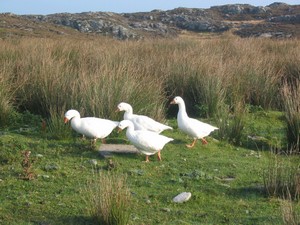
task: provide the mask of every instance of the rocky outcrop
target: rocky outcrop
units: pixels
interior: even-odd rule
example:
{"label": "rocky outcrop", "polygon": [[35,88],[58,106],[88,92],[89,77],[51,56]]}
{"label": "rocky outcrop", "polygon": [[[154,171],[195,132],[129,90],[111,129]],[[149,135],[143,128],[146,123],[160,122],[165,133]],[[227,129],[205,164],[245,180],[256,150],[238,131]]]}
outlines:
{"label": "rocky outcrop", "polygon": [[231,28],[231,24],[220,20],[216,18],[214,18],[212,14],[208,13],[206,10],[202,9],[178,8],[177,9],[166,11],[160,11],[156,10],[149,13],[143,14],[139,13],[125,14],[123,15],[130,21],[149,21],[149,20],[153,23],[159,23],[163,24],[165,28],[169,28],[174,30],[178,29],[183,30],[181,29],[197,32],[220,32],[225,31]]}
{"label": "rocky outcrop", "polygon": [[120,14],[108,12],[87,12],[71,14],[69,13],[64,13],[45,15],[24,15],[19,17],[37,24],[53,24],[59,27],[68,27],[85,34],[102,35],[109,36],[120,40],[139,39],[147,37],[173,37],[179,34],[183,30],[194,32],[203,32],[220,33],[234,28],[235,34],[244,37],[281,37],[285,38],[294,37],[300,37],[300,5],[291,5],[276,2],[267,6],[254,6],[247,4],[231,4],[219,6],[215,6],[208,9],[184,8],[178,8],[166,11],[156,10],[149,12],[127,13]]}
{"label": "rocky outcrop", "polygon": [[222,14],[226,15],[229,16],[227,15],[248,14],[253,14],[251,15],[258,14],[264,14],[271,10],[270,9],[269,7],[265,7],[261,6],[258,7],[247,4],[227,4],[229,5],[217,6],[211,7],[212,10],[215,10]]}
{"label": "rocky outcrop", "polygon": [[137,39],[141,37],[131,29],[128,26],[123,20],[123,17],[117,14],[108,12],[88,12],[84,13],[73,14],[67,13],[53,14],[44,16],[40,15],[35,16],[29,15],[31,16],[24,16],[33,20],[43,22],[53,23],[58,25],[67,26],[77,30],[83,33],[91,33],[100,34],[113,37],[119,39]]}
{"label": "rocky outcrop", "polygon": [[269,18],[268,21],[268,22],[287,23],[296,24],[300,24],[300,14],[296,14],[298,15],[285,15],[274,17]]}

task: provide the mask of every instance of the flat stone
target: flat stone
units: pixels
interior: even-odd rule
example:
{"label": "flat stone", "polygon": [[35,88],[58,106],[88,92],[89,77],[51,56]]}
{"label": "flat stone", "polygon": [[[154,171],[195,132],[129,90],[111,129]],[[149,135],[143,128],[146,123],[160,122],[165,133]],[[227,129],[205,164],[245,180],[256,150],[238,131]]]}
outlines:
{"label": "flat stone", "polygon": [[97,165],[97,160],[95,159],[91,159],[90,158],[89,163],[95,166]]}
{"label": "flat stone", "polygon": [[173,198],[173,202],[180,203],[182,203],[188,201],[191,197],[191,193],[189,192],[183,192],[181,193],[175,197]]}
{"label": "flat stone", "polygon": [[125,153],[134,154],[138,153],[138,151],[133,145],[117,144],[101,144],[99,150],[101,156],[105,158],[109,158],[112,157],[113,153]]}

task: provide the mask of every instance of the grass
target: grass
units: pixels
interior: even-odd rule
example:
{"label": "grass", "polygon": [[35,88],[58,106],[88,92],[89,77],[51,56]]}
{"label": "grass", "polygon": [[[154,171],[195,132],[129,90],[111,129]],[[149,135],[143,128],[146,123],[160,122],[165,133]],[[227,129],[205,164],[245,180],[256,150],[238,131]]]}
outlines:
{"label": "grass", "polygon": [[300,99],[299,101],[300,93],[300,84],[299,80],[297,80],[290,85],[286,82],[282,90],[283,102],[284,107],[285,111],[285,116],[287,124],[287,128],[286,130],[289,146],[289,150],[292,152],[300,153]]}
{"label": "grass", "polygon": [[117,225],[127,225],[129,221],[129,217],[131,212],[131,194],[127,186],[126,181],[126,176],[123,174],[119,175],[115,173],[105,173],[101,172],[99,173],[95,173],[95,176],[88,182],[84,191],[88,193],[88,197],[86,199],[86,204],[91,217],[94,217],[98,224]]}
{"label": "grass", "polygon": [[[107,169],[107,160],[100,158],[99,153],[90,147],[88,140],[82,141],[78,135],[72,133],[73,137],[61,140],[53,138],[51,133],[41,131],[39,119],[27,113],[20,124],[20,128],[35,124],[31,129],[8,129],[1,133],[0,140],[1,151],[0,178],[0,222],[4,224],[37,224],[95,224],[94,218],[89,211],[93,204],[86,201],[91,192],[86,190],[86,184],[95,178],[95,172],[100,172],[104,175],[123,175],[127,177],[127,186],[130,190],[132,201],[130,212],[129,224],[270,224],[283,224],[281,201],[274,197],[269,197],[264,189],[263,173],[272,159],[272,152],[261,149],[254,150],[229,144],[224,141],[219,141],[213,138],[218,136],[213,132],[212,137],[208,138],[209,145],[202,145],[198,142],[194,149],[187,149],[184,145],[192,140],[176,129],[172,131],[167,131],[163,134],[176,140],[168,144],[162,152],[162,162],[157,161],[155,156],[150,158],[150,163],[143,163],[144,156],[132,154],[115,154],[111,160],[115,167],[110,170]],[[24,158],[22,154],[27,150],[31,151],[31,172],[35,174],[35,178],[31,180],[20,179],[23,172],[22,162]],[[265,112],[264,122],[274,124],[275,135],[277,130],[283,129],[278,116],[273,116],[273,112]],[[181,204],[172,203],[172,198],[183,191],[192,192],[192,197],[188,202]],[[107,143],[124,142],[125,136],[124,132],[107,139]],[[299,164],[299,160],[294,156],[287,157],[278,155],[282,161],[291,162],[291,157],[295,165]],[[257,133],[269,140],[269,136],[263,134],[264,129],[260,130],[261,125],[254,123],[252,130],[256,129]],[[299,204],[295,203],[293,207],[294,212],[300,212]],[[169,124],[176,128],[176,121],[168,120]],[[263,112],[259,111],[250,115],[254,117],[259,115]],[[92,159],[96,160],[97,164],[91,163]]]}
{"label": "grass", "polygon": [[270,163],[267,170],[264,174],[264,185],[269,196],[278,197],[285,199],[294,200],[299,200],[300,190],[299,165],[294,165],[287,162],[278,162],[278,159],[273,159]]}
{"label": "grass", "polygon": [[300,222],[299,214],[296,213],[294,209],[294,207],[295,207],[293,202],[289,200],[285,200],[283,201],[282,201],[281,205],[283,216],[283,220],[284,224],[288,224],[295,225],[299,224]]}
{"label": "grass", "polygon": [[[89,194],[86,188],[87,182],[95,178],[95,173],[125,175],[132,199],[129,224],[280,224],[285,221],[298,219],[287,215],[299,212],[300,205],[296,200],[291,207],[281,207],[281,200],[269,195],[264,186],[263,176],[266,171],[276,180],[274,173],[278,168],[272,168],[272,155],[299,144],[298,114],[298,93],[283,92],[299,80],[299,40],[286,40],[242,39],[223,35],[217,38],[207,39],[146,40],[138,42],[121,42],[104,38],[84,39],[61,38],[53,39],[24,38],[0,41],[0,104],[0,223],[27,224],[94,224],[94,219],[86,200]],[[98,152],[90,148],[89,141],[83,141],[62,122],[62,116],[70,107],[79,110],[82,116],[93,116],[120,120],[123,115],[114,113],[117,104],[123,101],[130,103],[135,113],[148,115],[173,126],[176,130],[163,132],[176,140],[166,146],[162,153],[163,162],[158,162],[154,156],[149,164],[142,163],[144,156],[120,154],[113,157],[111,163],[115,165],[112,169],[106,160],[100,158]],[[184,145],[192,140],[178,131],[175,119],[177,108],[167,106],[168,100],[175,95],[184,97],[189,116],[198,117],[219,127],[208,140],[210,144],[203,146],[199,142],[193,150],[186,149]],[[172,203],[173,196],[185,191],[193,193],[191,200],[183,204]],[[297,155],[288,156],[278,154],[284,166],[292,162],[295,168],[300,167]],[[107,141],[111,143],[127,143],[124,132],[120,134],[114,132]],[[29,151],[31,155],[24,158],[24,153]],[[284,105],[284,93],[287,100]]]}
{"label": "grass", "polygon": [[259,106],[266,110],[282,110],[283,106],[281,93],[277,91],[283,88],[283,79],[290,81],[299,79],[299,47],[298,40],[275,41],[256,39],[241,39],[224,35],[219,38],[209,39],[204,39],[148,40],[140,42],[121,42],[103,38],[82,40],[61,38],[57,39],[45,39],[27,38],[15,40],[1,40],[0,51],[0,62],[3,66],[0,71],[0,86],[4,89],[0,93],[0,107],[3,111],[0,117],[0,123],[4,125],[10,113],[14,109],[18,111],[27,110],[33,113],[41,115],[53,123],[54,134],[59,134],[64,129],[54,124],[56,118],[64,114],[67,110],[72,108],[78,110],[82,116],[94,116],[119,120],[122,115],[114,113],[117,104],[123,101],[132,104],[135,112],[148,115],[163,123],[167,116],[171,117],[175,115],[174,111],[168,109],[166,105],[171,97],[179,95],[183,97],[189,110],[189,115],[210,118],[216,117],[224,122],[230,121],[228,116],[234,116],[231,124],[226,131],[226,124],[222,124],[223,134],[227,134],[226,139],[238,144],[244,126],[243,116],[246,105]]}

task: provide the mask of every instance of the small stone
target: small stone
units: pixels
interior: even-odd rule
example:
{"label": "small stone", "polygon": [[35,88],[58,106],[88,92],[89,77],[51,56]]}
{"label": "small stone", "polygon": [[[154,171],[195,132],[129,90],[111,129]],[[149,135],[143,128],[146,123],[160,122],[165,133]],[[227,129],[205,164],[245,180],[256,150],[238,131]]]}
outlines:
{"label": "small stone", "polygon": [[41,154],[36,154],[37,159],[38,158],[42,158],[44,156]]}
{"label": "small stone", "polygon": [[173,202],[180,203],[182,203],[188,201],[191,197],[191,193],[189,192],[182,192],[182,193],[173,198]]}
{"label": "small stone", "polygon": [[230,188],[231,186],[228,184],[221,183],[220,185],[224,187]]}
{"label": "small stone", "polygon": [[88,161],[90,162],[89,163],[95,166],[97,165],[97,160],[96,159],[92,159]]}
{"label": "small stone", "polygon": [[161,210],[165,212],[169,212],[172,211],[168,208],[162,208]]}
{"label": "small stone", "polygon": [[26,201],[25,204],[27,206],[31,206],[32,204],[32,202]]}
{"label": "small stone", "polygon": [[50,164],[48,165],[47,165],[43,168],[47,171],[51,171],[60,169],[60,167],[58,165],[54,164]]}

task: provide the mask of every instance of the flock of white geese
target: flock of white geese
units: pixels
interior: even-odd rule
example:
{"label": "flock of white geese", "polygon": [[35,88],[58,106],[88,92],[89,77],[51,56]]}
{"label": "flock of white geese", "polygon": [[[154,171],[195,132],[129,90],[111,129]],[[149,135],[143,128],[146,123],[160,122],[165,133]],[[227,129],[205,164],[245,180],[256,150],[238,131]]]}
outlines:
{"label": "flock of white geese", "polygon": [[[117,126],[120,131],[126,128],[126,136],[131,143],[142,153],[146,155],[146,162],[149,162],[149,156],[157,153],[158,160],[161,160],[161,151],[168,142],[175,140],[160,134],[164,130],[172,129],[174,128],[158,122],[147,116],[134,114],[131,105],[122,101],[117,107],[117,111],[124,111],[124,118],[121,122],[105,119],[93,117],[89,117],[81,118],[79,112],[73,109],[69,110],[65,113],[64,122],[66,123],[70,121],[72,129],[86,137],[93,139],[94,144],[98,138],[104,140]],[[186,146],[190,148],[194,147],[198,139],[201,139],[203,144],[207,144],[206,138],[210,133],[218,128],[190,117],[187,114],[184,100],[179,95],[172,100],[170,104],[178,104],[179,108],[177,118],[178,128],[189,136],[193,138],[193,142]]]}

